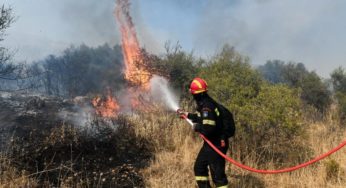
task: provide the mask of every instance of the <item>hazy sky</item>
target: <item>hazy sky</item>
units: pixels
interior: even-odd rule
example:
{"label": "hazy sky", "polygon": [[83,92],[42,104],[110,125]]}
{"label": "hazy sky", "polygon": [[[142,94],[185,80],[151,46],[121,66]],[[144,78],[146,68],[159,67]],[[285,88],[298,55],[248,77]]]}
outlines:
{"label": "hazy sky", "polygon": [[[253,65],[263,64],[270,59],[277,59],[304,63],[309,70],[314,70],[324,77],[328,77],[330,72],[340,65],[346,68],[346,1],[342,0],[327,1],[323,0],[169,0],[132,0],[131,10],[141,44],[150,51],[158,54],[163,51],[164,43],[169,40],[173,42],[179,42],[185,50],[192,51],[199,56],[209,57],[215,54],[226,43],[236,47],[242,54],[250,57]],[[92,46],[97,46],[106,42],[112,44],[119,43],[120,37],[113,13],[115,5],[115,0],[0,0],[0,4],[10,5],[13,9],[17,20],[8,31],[6,39],[1,45],[16,51],[16,59],[30,61],[41,59],[50,54],[58,54],[72,44],[78,45],[83,43]]]}

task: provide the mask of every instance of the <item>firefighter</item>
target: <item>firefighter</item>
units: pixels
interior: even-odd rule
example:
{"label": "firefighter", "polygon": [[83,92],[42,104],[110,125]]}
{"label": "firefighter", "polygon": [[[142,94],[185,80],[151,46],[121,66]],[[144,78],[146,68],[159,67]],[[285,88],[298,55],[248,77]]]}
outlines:
{"label": "firefighter", "polygon": [[[224,153],[226,153],[228,148],[228,139],[223,139],[222,130],[222,120],[219,118],[220,114],[217,107],[217,103],[207,94],[207,90],[208,90],[206,81],[200,78],[194,78],[190,86],[190,91],[197,105],[197,113],[191,113],[185,112],[181,110],[179,113],[181,117],[185,115],[194,123],[194,130],[202,134],[210,140],[218,149]],[[209,181],[208,171],[208,167],[209,167],[211,174],[212,179],[216,187],[224,188],[228,186],[228,181],[225,172],[225,159],[217,153],[205,142],[199,152],[195,162],[194,167],[195,178],[199,188],[206,188],[211,187]]]}

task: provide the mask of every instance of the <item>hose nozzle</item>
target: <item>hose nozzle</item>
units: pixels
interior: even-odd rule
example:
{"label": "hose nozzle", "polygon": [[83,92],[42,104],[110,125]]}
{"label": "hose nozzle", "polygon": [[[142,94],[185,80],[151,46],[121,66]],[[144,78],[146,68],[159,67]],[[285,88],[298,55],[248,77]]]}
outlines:
{"label": "hose nozzle", "polygon": [[178,114],[184,113],[184,110],[182,109],[177,109],[176,113],[177,111],[177,115]]}

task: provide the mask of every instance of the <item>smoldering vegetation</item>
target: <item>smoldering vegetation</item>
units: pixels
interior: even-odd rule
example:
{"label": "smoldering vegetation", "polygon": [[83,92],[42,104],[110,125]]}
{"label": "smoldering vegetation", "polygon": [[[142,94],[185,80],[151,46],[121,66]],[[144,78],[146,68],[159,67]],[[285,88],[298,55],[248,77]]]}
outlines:
{"label": "smoldering vegetation", "polygon": [[[145,138],[137,135],[131,122],[125,115],[114,119],[106,119],[98,117],[91,111],[85,111],[87,101],[68,100],[58,97],[31,95],[7,94],[3,93],[0,100],[1,150],[1,175],[3,179],[14,169],[24,177],[36,179],[37,184],[43,186],[101,186],[132,187],[144,187],[144,180],[138,170],[146,166],[151,158],[153,150],[149,141]],[[82,113],[88,114],[89,118],[82,123],[77,121],[85,118]]]}

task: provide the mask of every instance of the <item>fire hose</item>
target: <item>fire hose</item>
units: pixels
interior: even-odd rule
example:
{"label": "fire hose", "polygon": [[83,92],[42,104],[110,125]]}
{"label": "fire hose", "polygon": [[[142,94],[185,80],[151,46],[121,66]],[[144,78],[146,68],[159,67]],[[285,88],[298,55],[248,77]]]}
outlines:
{"label": "fire hose", "polygon": [[[241,168],[252,172],[264,174],[275,174],[289,172],[297,170],[308,166],[323,159],[336,152],[346,145],[346,140],[333,149],[324,154],[321,155],[311,160],[296,166],[281,169],[277,170],[267,170],[257,169],[247,166],[236,161],[230,157],[223,153],[214,145],[202,134],[199,134],[202,139],[213,149],[220,155],[228,161],[233,164]],[[182,115],[181,117],[185,119],[192,127],[193,125],[192,120],[188,119],[186,115]]]}

